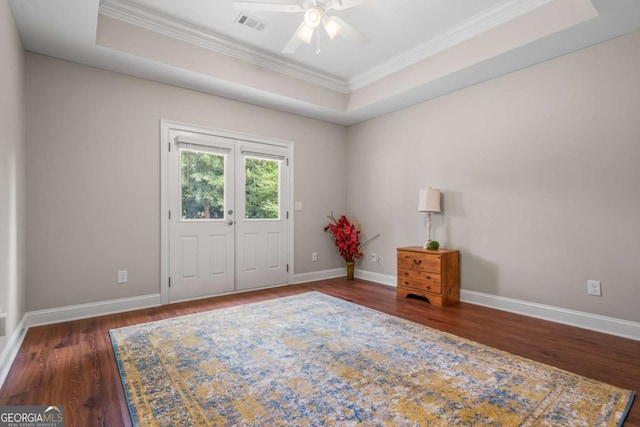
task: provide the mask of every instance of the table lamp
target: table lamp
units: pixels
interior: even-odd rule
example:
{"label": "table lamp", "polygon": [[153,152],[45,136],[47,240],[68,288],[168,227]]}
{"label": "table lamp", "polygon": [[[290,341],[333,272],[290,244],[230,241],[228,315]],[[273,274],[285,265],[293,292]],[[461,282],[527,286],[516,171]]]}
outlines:
{"label": "table lamp", "polygon": [[428,245],[431,241],[431,212],[441,212],[440,198],[440,194],[441,194],[439,189],[428,188],[419,190],[419,197],[418,212],[427,212],[427,240],[424,246],[424,249],[427,249]]}

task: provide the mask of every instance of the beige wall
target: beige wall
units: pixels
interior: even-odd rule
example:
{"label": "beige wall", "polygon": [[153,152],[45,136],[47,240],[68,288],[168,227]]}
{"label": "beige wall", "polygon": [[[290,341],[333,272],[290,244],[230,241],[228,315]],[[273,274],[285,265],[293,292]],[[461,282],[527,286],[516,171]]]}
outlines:
{"label": "beige wall", "polygon": [[[304,210],[295,214],[295,273],[302,273],[339,267],[340,263],[329,237],[322,231],[327,213],[344,211],[346,196],[346,128],[225,99],[28,53],[26,59],[27,107],[28,215],[27,256],[29,260],[27,309],[35,310],[156,293],[160,292],[160,147],[159,138],[160,118],[293,141],[295,153],[295,200],[303,202]],[[128,269],[129,283],[124,286],[115,283],[119,269]],[[311,263],[311,251],[319,251],[319,262]]]}
{"label": "beige wall", "polygon": [[[295,200],[304,202],[304,211],[295,213],[295,273],[318,271],[342,266],[329,236],[322,231],[328,212],[348,212],[362,222],[366,235],[381,234],[366,250],[382,256],[380,265],[363,260],[359,268],[395,277],[395,247],[422,243],[426,234],[425,215],[416,212],[418,188],[432,186],[444,191],[444,215],[434,215],[434,236],[445,246],[462,250],[462,288],[640,322],[637,302],[640,298],[638,253],[640,198],[639,190],[640,118],[640,33],[634,33],[347,129],[301,117],[32,54],[26,56],[27,109],[28,213],[27,257],[28,311],[159,292],[159,122],[161,118],[295,141]],[[602,280],[603,297],[586,296],[586,279]],[[123,287],[115,283],[117,269],[129,270],[129,284]],[[319,252],[319,262],[311,263],[310,255]]]}
{"label": "beige wall", "polygon": [[[362,221],[365,229],[382,234],[366,251],[382,255],[381,265],[371,264],[366,256],[360,268],[395,276],[395,247],[422,244],[426,235],[425,214],[417,212],[418,189],[430,186],[444,190],[443,215],[434,215],[433,233],[443,246],[461,249],[462,288],[497,295],[640,322],[640,54],[640,33],[636,32],[454,93],[350,128],[348,139],[348,211]],[[587,279],[602,280],[603,297],[587,296]]]}
{"label": "beige wall", "polygon": [[0,6],[0,95],[0,131],[2,135],[0,141],[0,312],[7,315],[6,337],[0,337],[0,353],[4,349],[7,337],[13,333],[25,310],[24,296],[25,292],[25,223],[24,219],[25,207],[25,156],[23,75],[24,71],[24,51],[7,1],[1,1]]}

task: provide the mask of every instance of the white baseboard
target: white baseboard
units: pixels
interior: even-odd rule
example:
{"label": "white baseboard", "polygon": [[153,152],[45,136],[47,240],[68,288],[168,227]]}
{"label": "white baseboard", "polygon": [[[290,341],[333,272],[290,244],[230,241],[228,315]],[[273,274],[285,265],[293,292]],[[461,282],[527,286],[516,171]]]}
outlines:
{"label": "white baseboard", "polygon": [[123,312],[152,307],[161,305],[160,294],[151,294],[142,296],[127,298],[49,309],[27,312],[24,316],[7,342],[4,349],[0,355],[0,386],[1,388],[18,353],[27,331],[31,327],[44,325]]}
{"label": "white baseboard", "polygon": [[474,304],[555,322],[640,341],[640,323],[604,316],[557,307],[535,303],[468,290],[461,290],[461,301]]}
{"label": "white baseboard", "polygon": [[[304,283],[328,279],[346,276],[346,268],[337,268],[335,269],[325,270],[307,273],[296,274],[294,278],[296,284]],[[396,285],[396,277],[379,273],[362,270],[355,268],[355,277],[361,279],[371,281],[377,283],[395,287]]]}
{"label": "white baseboard", "polygon": [[[461,301],[496,309],[591,330],[640,341],[640,323],[530,302],[462,289],[461,294]],[[56,323],[159,306],[161,302],[160,293],[142,296],[28,312],[24,316],[8,340],[0,356],[0,387],[3,385],[29,327]],[[345,276],[345,269],[339,268],[308,273],[296,274],[294,279],[296,284]],[[356,270],[356,277],[389,286],[396,286],[397,277],[363,270]]]}
{"label": "white baseboard", "polygon": [[26,325],[26,313],[8,339],[4,348],[0,355],[0,388],[2,388],[4,382],[19,351],[29,326]]}
{"label": "white baseboard", "polygon": [[346,276],[346,268],[337,268],[335,269],[325,270],[307,273],[295,274],[294,279],[294,284],[298,284],[316,281]]}
{"label": "white baseboard", "polygon": [[[461,301],[500,310],[568,325],[640,341],[640,323],[557,307],[535,303],[462,289],[461,294]],[[356,277],[386,285],[397,286],[397,277],[363,270],[356,269]]]}
{"label": "white baseboard", "polygon": [[74,320],[130,311],[140,309],[161,306],[160,293],[140,296],[106,301],[49,309],[28,312],[25,314],[27,327],[38,326]]}
{"label": "white baseboard", "polygon": [[397,277],[380,273],[363,270],[356,269],[355,273],[355,277],[361,279],[366,280],[385,285],[395,287],[397,286]]}

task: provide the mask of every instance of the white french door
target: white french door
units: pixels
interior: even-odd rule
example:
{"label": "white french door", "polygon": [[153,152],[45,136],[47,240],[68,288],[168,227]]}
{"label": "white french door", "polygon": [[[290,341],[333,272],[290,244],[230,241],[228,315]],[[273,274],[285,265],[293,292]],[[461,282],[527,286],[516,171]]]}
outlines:
{"label": "white french door", "polygon": [[[287,159],[285,150],[253,143],[241,143],[237,163],[238,177],[237,186],[236,255],[236,288],[240,290],[285,283],[288,271],[287,262],[289,256],[287,226],[287,203],[273,203],[277,200],[284,201],[289,200],[288,188]],[[277,195],[276,200],[259,201],[257,196],[266,191]],[[277,185],[277,189],[264,189],[265,185]]]}
{"label": "white french door", "polygon": [[287,283],[289,276],[290,241],[289,237],[288,208],[290,202],[288,158],[288,147],[249,141],[174,128],[165,130],[169,141],[166,159],[169,216],[168,223],[168,302],[199,298],[222,293]]}
{"label": "white french door", "polygon": [[171,301],[189,299],[234,290],[234,262],[235,240],[233,223],[234,219],[233,215],[235,191],[233,182],[235,174],[234,145],[225,139],[209,135],[205,136],[183,131],[170,131],[173,147],[170,152],[168,165],[170,210],[170,257],[169,265],[171,282],[169,291]]}

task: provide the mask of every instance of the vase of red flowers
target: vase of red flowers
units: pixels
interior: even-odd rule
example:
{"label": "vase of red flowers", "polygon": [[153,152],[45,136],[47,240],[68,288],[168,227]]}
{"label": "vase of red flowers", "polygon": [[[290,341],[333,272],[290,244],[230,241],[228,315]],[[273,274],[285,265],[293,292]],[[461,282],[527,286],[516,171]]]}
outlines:
{"label": "vase of red flowers", "polygon": [[335,240],[335,244],[338,248],[341,256],[346,262],[347,270],[347,280],[354,280],[355,260],[361,258],[363,254],[360,250],[362,246],[360,242],[360,228],[352,223],[344,214],[336,220],[333,216],[328,216],[332,221],[323,230],[331,232]]}

